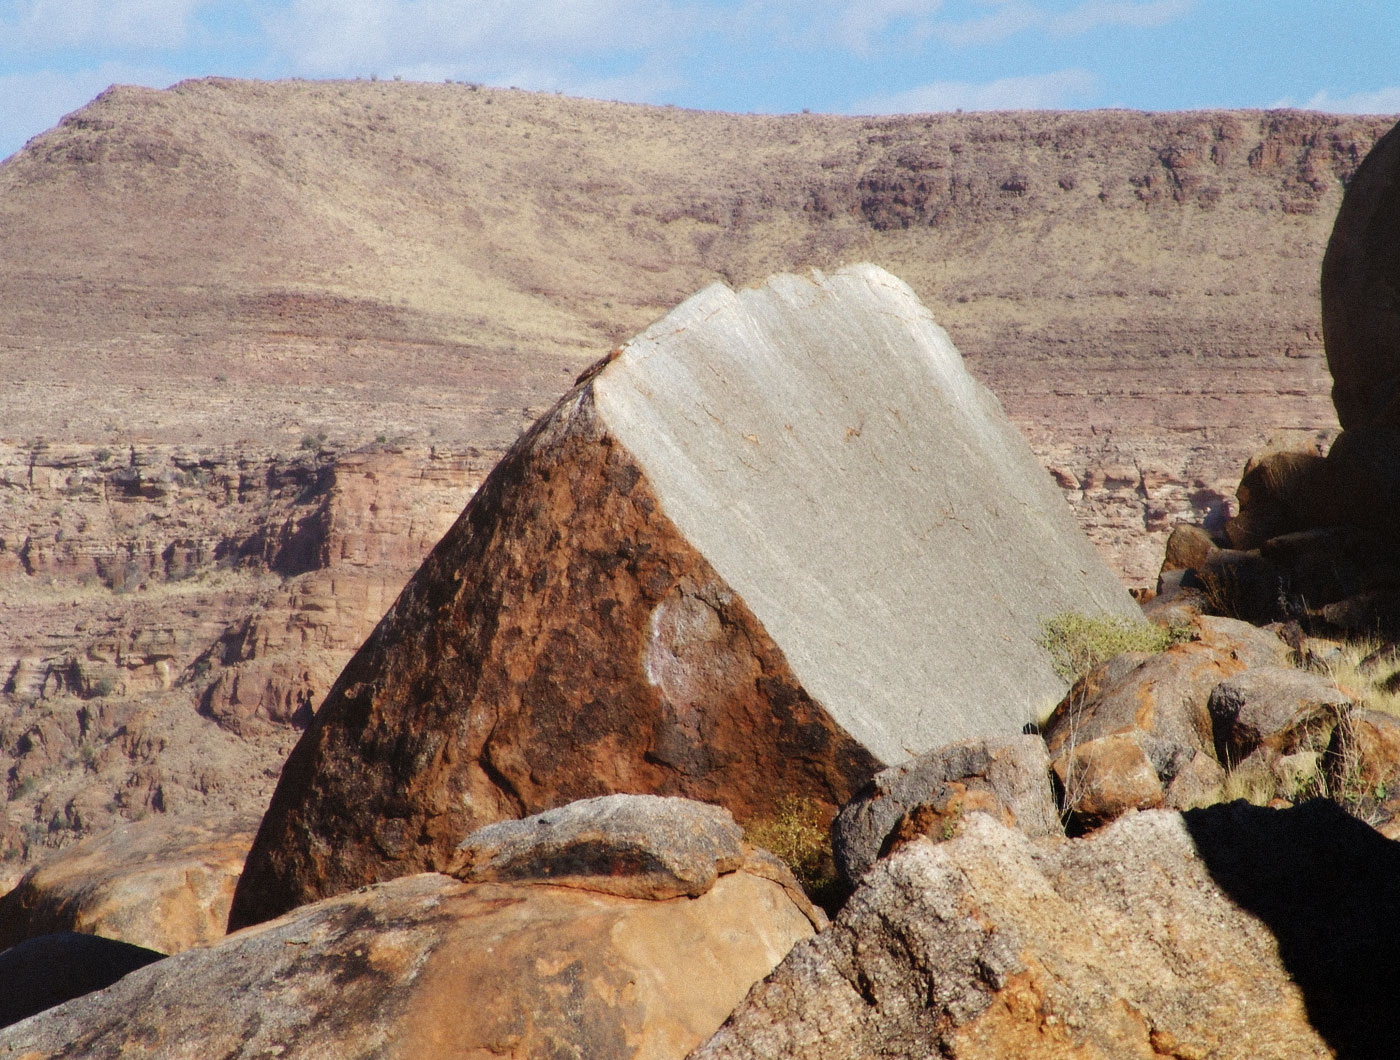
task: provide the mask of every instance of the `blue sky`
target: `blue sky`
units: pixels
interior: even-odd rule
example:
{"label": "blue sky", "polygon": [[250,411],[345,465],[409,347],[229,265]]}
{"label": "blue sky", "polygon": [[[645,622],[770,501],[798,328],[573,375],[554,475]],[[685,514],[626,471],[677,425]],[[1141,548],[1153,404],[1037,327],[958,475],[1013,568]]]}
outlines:
{"label": "blue sky", "polygon": [[0,0],[0,159],[114,82],[162,86],[196,76],[448,79],[558,91],[576,95],[742,112],[882,113],[953,109],[1133,107],[1143,109],[1296,106],[1348,112],[1400,113],[1400,0],[695,0],[117,0]]}

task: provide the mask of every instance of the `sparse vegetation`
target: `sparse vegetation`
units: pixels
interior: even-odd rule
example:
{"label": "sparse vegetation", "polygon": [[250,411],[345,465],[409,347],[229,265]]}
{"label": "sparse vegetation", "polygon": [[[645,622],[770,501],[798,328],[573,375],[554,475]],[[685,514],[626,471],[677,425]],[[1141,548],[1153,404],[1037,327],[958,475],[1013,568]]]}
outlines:
{"label": "sparse vegetation", "polygon": [[1359,707],[1400,716],[1400,648],[1384,644],[1374,637],[1337,642],[1335,650],[1320,658],[1304,660],[1304,668],[1323,673]]}
{"label": "sparse vegetation", "polygon": [[819,806],[812,800],[788,796],[781,801],[772,817],[751,822],[746,831],[748,841],[771,852],[787,865],[810,898],[830,912],[839,905],[844,896],[843,886],[836,873],[829,830]]}
{"label": "sparse vegetation", "polygon": [[1134,622],[1128,619],[1107,614],[1092,616],[1077,612],[1062,612],[1042,619],[1040,643],[1050,655],[1055,673],[1072,683],[1101,663],[1121,653],[1130,651],[1159,652],[1190,638],[1189,626],[1164,627],[1156,624]]}

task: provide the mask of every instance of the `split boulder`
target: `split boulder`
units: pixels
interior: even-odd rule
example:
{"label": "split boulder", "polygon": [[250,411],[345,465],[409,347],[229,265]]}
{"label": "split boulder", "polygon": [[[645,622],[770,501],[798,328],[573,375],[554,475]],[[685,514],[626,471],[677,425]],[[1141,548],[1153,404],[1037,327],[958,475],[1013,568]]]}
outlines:
{"label": "split boulder", "polygon": [[464,836],[488,823],[619,790],[685,796],[726,805],[742,823],[775,814],[785,799],[810,800],[829,817],[879,769],[955,740],[1013,733],[1065,690],[1038,642],[1042,617],[1067,610],[1137,616],[1135,605],[1080,532],[1055,487],[991,394],[968,375],[955,348],[906,284],[865,264],[827,275],[775,277],[756,290],[705,289],[591,371],[507,454],[341,676],[288,761],[240,885],[230,923],[243,926],[359,885],[447,865]]}

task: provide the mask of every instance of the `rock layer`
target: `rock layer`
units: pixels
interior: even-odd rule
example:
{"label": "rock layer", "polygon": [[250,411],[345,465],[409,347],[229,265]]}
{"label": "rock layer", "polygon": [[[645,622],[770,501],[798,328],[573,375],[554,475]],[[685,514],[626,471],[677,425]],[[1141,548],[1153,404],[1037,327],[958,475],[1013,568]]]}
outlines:
{"label": "rock layer", "polygon": [[719,285],[700,292],[583,380],[502,462],[345,672],[289,761],[244,873],[230,922],[243,925],[351,886],[447,864],[453,846],[478,826],[612,790],[677,794],[726,804],[741,821],[773,813],[785,797],[811,798],[832,814],[880,765],[958,738],[1013,732],[1064,689],[1037,641],[1041,615],[1069,608],[1135,614],[1131,601],[1076,529],[1059,495],[991,396],[964,372],[956,350],[906,286],[873,266],[855,266],[828,278],[777,277],[763,288],[736,294]]}

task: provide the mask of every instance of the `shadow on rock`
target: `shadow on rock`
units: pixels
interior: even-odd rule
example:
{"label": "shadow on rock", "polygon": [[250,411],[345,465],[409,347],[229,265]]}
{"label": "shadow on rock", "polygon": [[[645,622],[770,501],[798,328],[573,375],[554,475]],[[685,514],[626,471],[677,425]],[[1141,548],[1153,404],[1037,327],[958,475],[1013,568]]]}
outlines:
{"label": "shadow on rock", "polygon": [[1342,1058],[1392,1058],[1400,1038],[1400,1007],[1396,1003],[1395,954],[1400,951],[1400,844],[1387,839],[1328,800],[1316,800],[1294,808],[1274,810],[1237,802],[1188,811],[1183,816],[1197,849],[1216,882],[1242,908],[1260,918],[1277,937],[1281,959],[1304,994],[1310,1021]]}
{"label": "shadow on rock", "polygon": [[25,940],[0,953],[0,981],[5,987],[0,993],[0,1027],[6,1027],[36,1013],[93,991],[105,988],[132,971],[165,957],[163,953],[117,940],[73,932],[60,932]]}

